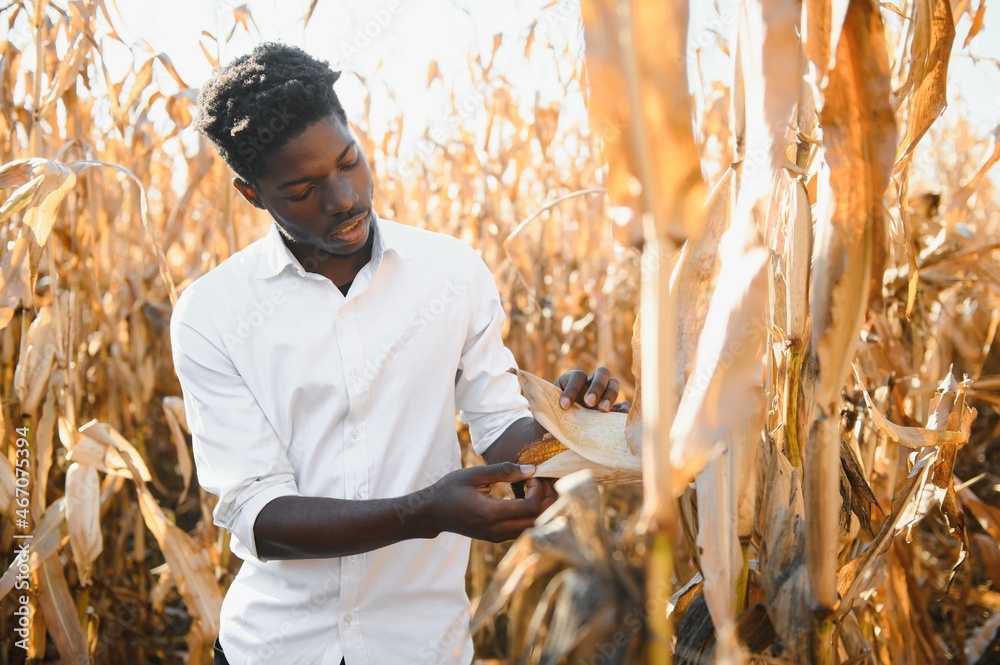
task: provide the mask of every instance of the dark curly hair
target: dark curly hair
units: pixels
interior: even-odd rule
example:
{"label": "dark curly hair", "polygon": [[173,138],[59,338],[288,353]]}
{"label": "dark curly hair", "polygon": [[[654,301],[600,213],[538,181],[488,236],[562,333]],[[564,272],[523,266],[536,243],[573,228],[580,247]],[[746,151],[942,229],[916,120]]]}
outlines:
{"label": "dark curly hair", "polygon": [[194,122],[195,128],[211,140],[222,157],[239,177],[252,184],[261,173],[261,159],[299,134],[309,125],[334,113],[347,126],[346,115],[333,88],[341,73],[330,69],[328,62],[315,59],[299,48],[281,43],[261,43],[251,52],[216,70],[211,78],[200,90],[197,101],[198,114]]}

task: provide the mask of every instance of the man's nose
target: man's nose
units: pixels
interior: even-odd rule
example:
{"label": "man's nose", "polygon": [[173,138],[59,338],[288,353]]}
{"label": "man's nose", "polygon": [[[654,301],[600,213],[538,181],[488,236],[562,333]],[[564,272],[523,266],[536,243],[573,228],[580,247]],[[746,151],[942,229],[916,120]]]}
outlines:
{"label": "man's nose", "polygon": [[359,195],[354,190],[349,181],[346,179],[335,175],[328,182],[324,190],[324,213],[328,216],[335,216],[346,212],[352,208],[360,199]]}

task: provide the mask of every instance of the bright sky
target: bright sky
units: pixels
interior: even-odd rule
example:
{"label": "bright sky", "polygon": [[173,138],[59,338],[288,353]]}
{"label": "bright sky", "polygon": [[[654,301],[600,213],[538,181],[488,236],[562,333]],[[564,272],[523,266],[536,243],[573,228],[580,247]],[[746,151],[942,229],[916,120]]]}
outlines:
{"label": "bright sky", "polygon": [[[338,67],[365,75],[371,74],[381,61],[381,75],[391,82],[400,100],[419,99],[426,84],[428,62],[436,59],[447,77],[450,69],[465,68],[466,54],[473,49],[488,58],[493,46],[493,35],[500,32],[513,39],[523,35],[534,18],[547,34],[576,46],[579,0],[525,0],[494,2],[483,0],[319,0],[307,28],[302,27],[309,0],[250,0],[247,5],[256,25],[251,24],[249,33],[238,26],[230,43],[220,45],[223,62],[250,49],[261,39],[293,42]],[[175,0],[166,4],[137,0],[115,0],[125,21],[123,37],[146,40],[156,51],[166,51],[189,84],[197,86],[210,74],[211,66],[199,48],[199,39],[214,52],[215,44],[201,34],[204,29],[221,40],[233,25],[234,9],[242,4],[223,0]],[[1000,6],[991,1],[986,5],[985,27],[969,49],[979,62],[965,54],[956,55],[952,67],[955,91],[970,101],[973,113],[996,123],[1000,110]],[[691,42],[707,43],[706,37],[720,27],[731,37],[736,23],[727,19],[736,0],[721,0],[717,15],[708,2],[692,1]],[[959,20],[957,42],[962,42],[969,28],[969,18]]]}
{"label": "bright sky", "polygon": [[[377,125],[404,109],[410,139],[427,123],[452,111],[449,100],[427,92],[427,77],[430,61],[436,61],[447,81],[469,81],[467,58],[471,51],[488,60],[493,50],[494,34],[503,33],[505,42],[495,67],[513,82],[522,100],[558,101],[563,107],[563,118],[584,116],[580,96],[561,99],[562,89],[556,82],[559,64],[536,57],[529,66],[523,57],[523,42],[533,21],[537,21],[536,38],[552,42],[573,59],[582,47],[578,26],[579,0],[323,0],[319,0],[307,28],[302,25],[310,0],[250,0],[245,6],[231,0],[174,0],[168,3],[114,0],[124,24],[115,24],[125,41],[147,42],[153,50],[167,53],[188,84],[197,87],[210,75],[211,66],[200,44],[214,54],[218,48],[223,62],[248,51],[260,40],[280,40],[297,44],[336,67],[369,79],[377,70],[379,85],[371,86],[373,125]],[[985,12],[985,28],[968,49],[952,57],[949,112],[962,114],[987,136],[1000,120],[1000,5],[990,1]],[[709,76],[729,81],[730,63],[713,45],[718,31],[731,43],[736,25],[733,9],[738,0],[718,0],[718,12],[705,0],[693,0],[691,6],[690,46],[707,45]],[[362,107],[362,85],[357,77],[345,76],[337,86],[349,116],[355,117]],[[253,20],[248,31],[238,24],[229,41],[225,41],[243,7],[248,7]],[[128,66],[128,52],[116,54],[111,46],[106,53],[111,66],[120,65],[123,76]],[[956,44],[962,43],[971,23],[965,16],[958,22]],[[456,90],[456,102],[477,93],[470,87]]]}
{"label": "bright sky", "polygon": [[[561,47],[569,45],[572,54],[580,50],[578,1],[523,0],[499,2],[450,0],[319,0],[307,27],[302,27],[309,0],[251,0],[247,5],[253,18],[249,32],[238,26],[229,43],[223,42],[234,24],[234,9],[243,5],[222,0],[176,0],[170,3],[150,3],[137,0],[116,0],[125,23],[122,36],[128,41],[146,40],[154,50],[166,52],[188,84],[197,87],[208,77],[212,69],[198,42],[215,52],[216,43],[202,33],[203,29],[219,39],[222,62],[251,50],[258,41],[278,40],[296,44],[339,69],[370,79],[377,70],[379,82],[391,89],[396,101],[390,102],[385,88],[373,88],[372,123],[394,116],[396,108],[405,108],[409,128],[422,127],[429,119],[452,110],[435,106],[445,100],[435,98],[429,105],[427,90],[428,68],[436,60],[446,81],[467,82],[468,53],[478,53],[486,63],[493,52],[494,35],[501,32],[509,43],[524,39],[533,20],[538,19],[540,31]],[[523,46],[502,49],[497,65],[518,87],[523,99],[532,99],[537,91],[543,104],[563,92],[556,83],[556,66],[528,69],[523,61],[510,57],[523,52]],[[349,116],[353,118],[362,106],[362,89],[358,78],[344,75],[337,88]],[[458,101],[477,92],[470,86],[456,91]]]}

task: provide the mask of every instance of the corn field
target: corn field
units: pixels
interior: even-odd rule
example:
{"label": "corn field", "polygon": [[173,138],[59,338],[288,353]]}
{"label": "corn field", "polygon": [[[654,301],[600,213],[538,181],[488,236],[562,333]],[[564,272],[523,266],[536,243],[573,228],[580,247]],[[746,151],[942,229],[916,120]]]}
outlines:
{"label": "corn field", "polygon": [[[992,169],[1000,159],[1000,123],[991,137],[946,107],[953,57],[973,49],[985,23],[985,0],[742,0],[733,9],[730,32],[711,47],[732,73],[726,83],[708,81],[688,30],[688,3],[657,0],[580,0],[585,54],[560,52],[536,20],[517,36],[496,36],[492,58],[469,57],[466,81],[448,80],[432,65],[426,85],[444,87],[440,122],[412,148],[402,141],[404,114],[375,126],[370,96],[346,111],[372,168],[379,215],[462,238],[479,250],[495,276],[507,313],[506,341],[522,369],[550,380],[568,369],[607,365],[633,407],[615,426],[639,464],[632,484],[586,471],[559,480],[560,500],[513,544],[473,543],[468,575],[476,647],[482,663],[1000,663],[1000,414],[1000,211]],[[8,35],[0,44],[0,398],[0,525],[0,663],[209,663],[223,595],[240,565],[211,516],[214,498],[199,489],[168,340],[172,305],[188,284],[264,233],[270,221],[238,199],[227,167],[190,127],[199,82],[184,81],[166,53],[146,52],[121,79],[110,74],[104,52],[118,37],[116,8],[102,0],[13,1],[0,11]],[[589,119],[576,119],[557,103],[526,102],[493,59],[507,52],[533,63],[558,62],[560,94],[585,97]],[[481,91],[474,115],[461,110],[459,84]],[[240,5],[229,19],[233,31],[249,29],[250,9]]]}

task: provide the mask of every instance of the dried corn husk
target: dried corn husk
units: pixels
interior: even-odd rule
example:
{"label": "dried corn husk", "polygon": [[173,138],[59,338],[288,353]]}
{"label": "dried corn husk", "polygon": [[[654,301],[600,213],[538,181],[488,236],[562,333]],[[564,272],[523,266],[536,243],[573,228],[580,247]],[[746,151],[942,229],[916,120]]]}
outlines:
{"label": "dried corn husk", "polygon": [[522,370],[517,370],[520,385],[535,419],[569,450],[558,454],[542,464],[535,472],[540,476],[549,474],[553,477],[560,477],[589,464],[597,479],[607,482],[641,479],[642,458],[632,453],[625,439],[626,413],[606,413],[573,405],[564,411],[559,403],[562,392],[554,385]]}

